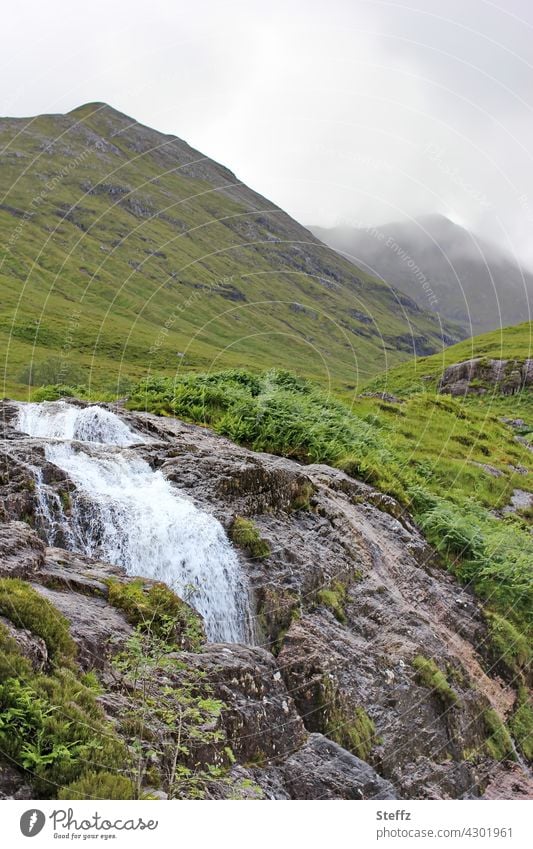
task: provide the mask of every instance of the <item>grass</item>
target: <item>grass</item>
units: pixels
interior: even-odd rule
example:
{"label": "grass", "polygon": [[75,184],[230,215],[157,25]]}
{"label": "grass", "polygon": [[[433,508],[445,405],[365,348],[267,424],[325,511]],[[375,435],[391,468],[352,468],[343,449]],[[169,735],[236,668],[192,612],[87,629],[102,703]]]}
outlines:
{"label": "grass", "polygon": [[[368,391],[385,391],[402,396],[435,391],[443,371],[449,365],[475,358],[500,359],[522,361],[532,356],[533,348],[533,326],[530,321],[519,325],[508,327],[476,336],[444,349],[437,355],[412,358],[409,363],[393,368],[374,379],[364,388]],[[497,407],[500,402],[507,408],[509,402],[496,396],[491,399],[491,403]]]}
{"label": "grass", "polygon": [[[4,152],[0,180],[0,243],[3,257],[0,263],[0,340],[5,378],[1,394],[22,398],[28,395],[24,374],[32,364],[37,372],[50,357],[61,360],[63,371],[83,372],[90,389],[121,394],[118,384],[124,377],[136,381],[157,371],[172,375],[194,370],[235,367],[244,362],[257,369],[275,365],[293,368],[308,377],[332,382],[346,391],[368,376],[413,354],[410,332],[425,346],[437,350],[443,345],[438,322],[386,286],[315,240],[306,230],[265,199],[242,187],[235,176],[204,158],[200,167],[185,164],[202,156],[177,139],[135,125],[134,121],[103,105],[90,104],[64,116],[0,120],[0,146]],[[65,377],[49,380],[45,383],[69,383]]]}
{"label": "grass", "polygon": [[432,659],[419,655],[413,659],[413,667],[416,672],[416,676],[419,683],[428,689],[440,699],[445,709],[459,703],[459,698],[449,683],[446,676]]}

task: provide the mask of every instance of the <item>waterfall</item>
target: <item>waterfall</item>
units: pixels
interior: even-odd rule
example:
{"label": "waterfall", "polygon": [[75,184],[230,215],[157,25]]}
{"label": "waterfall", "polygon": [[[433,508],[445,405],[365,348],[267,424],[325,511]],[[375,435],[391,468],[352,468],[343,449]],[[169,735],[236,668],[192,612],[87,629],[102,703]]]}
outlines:
{"label": "waterfall", "polygon": [[[198,508],[162,475],[127,447],[147,441],[131,430],[116,414],[95,406],[82,408],[63,402],[44,402],[19,406],[18,429],[33,437],[45,438],[45,455],[47,460],[65,471],[76,486],[69,516],[65,517],[69,529],[67,547],[121,566],[131,575],[140,575],[164,582],[189,602],[203,617],[208,638],[212,641],[251,642],[248,586],[236,555],[220,523],[213,517]],[[36,476],[36,490],[42,485],[42,478]],[[39,503],[48,496],[38,492]]]}
{"label": "waterfall", "polygon": [[19,430],[33,437],[50,438],[65,440],[75,440],[123,446],[146,442],[142,436],[134,434],[126,424],[116,415],[100,407],[94,406],[80,407],[61,401],[55,402],[29,403],[19,406],[18,426]]}

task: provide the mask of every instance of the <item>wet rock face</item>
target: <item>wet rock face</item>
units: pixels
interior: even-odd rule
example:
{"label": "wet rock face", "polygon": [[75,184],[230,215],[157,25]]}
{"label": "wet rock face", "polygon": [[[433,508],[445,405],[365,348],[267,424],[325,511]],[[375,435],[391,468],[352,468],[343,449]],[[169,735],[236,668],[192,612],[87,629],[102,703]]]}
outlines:
{"label": "wet rock face", "polygon": [[6,577],[15,577],[29,579],[34,575],[43,564],[45,556],[45,545],[30,528],[25,522],[10,522],[4,524],[0,523],[0,575]]}
{"label": "wet rock face", "polygon": [[257,762],[262,763],[274,759],[283,760],[302,745],[307,737],[304,725],[288,692],[274,657],[267,651],[258,647],[227,645],[207,645],[200,654],[181,656],[191,668],[202,670],[208,681],[213,685],[215,696],[224,702],[224,726],[231,746],[239,761],[244,763]]}
{"label": "wet rock face", "polygon": [[304,799],[337,799],[341,798],[354,800],[371,799],[393,799],[398,798],[393,786],[388,781],[381,779],[370,766],[322,735],[313,733],[304,745],[287,758],[280,770],[291,798]]}
{"label": "wet rock face", "polygon": [[[482,716],[491,708],[504,720],[511,714],[516,693],[495,675],[488,659],[486,623],[478,602],[444,570],[410,519],[393,499],[325,465],[304,466],[286,459],[247,451],[204,429],[166,418],[118,411],[125,421],[151,441],[128,450],[148,461],[200,507],[217,517],[228,531],[237,517],[246,517],[267,545],[259,556],[241,548],[238,555],[253,587],[256,637],[254,646],[207,644],[200,650],[179,653],[187,669],[200,672],[224,706],[219,720],[236,759],[231,780],[247,786],[250,798],[473,798],[498,792],[494,775],[507,775],[508,766],[496,764],[483,754],[487,731]],[[117,693],[110,663],[133,631],[125,615],[109,603],[108,581],[130,581],[117,567],[59,548],[45,547],[25,464],[42,462],[47,484],[58,494],[72,486],[64,474],[45,462],[41,441],[18,438],[6,415],[5,443],[0,443],[0,455],[8,458],[11,471],[2,481],[4,499],[10,506],[3,519],[21,518],[15,507],[23,500],[36,529],[16,520],[0,523],[0,575],[26,579],[68,619],[82,670],[96,669],[107,690],[101,698],[110,716],[120,717],[124,710],[123,694]],[[512,767],[512,780],[499,782],[517,797],[526,793],[523,764]],[[44,662],[28,634],[13,634],[34,663]],[[434,686],[422,669],[442,672],[446,685]],[[213,797],[231,796],[231,787],[216,785]]]}
{"label": "wet rock face", "polygon": [[456,396],[462,396],[466,394],[484,394],[491,391],[507,395],[516,393],[522,389],[533,385],[533,359],[528,359],[522,362],[514,360],[501,360],[482,358],[477,358],[455,364],[445,369],[439,384],[439,391]]}

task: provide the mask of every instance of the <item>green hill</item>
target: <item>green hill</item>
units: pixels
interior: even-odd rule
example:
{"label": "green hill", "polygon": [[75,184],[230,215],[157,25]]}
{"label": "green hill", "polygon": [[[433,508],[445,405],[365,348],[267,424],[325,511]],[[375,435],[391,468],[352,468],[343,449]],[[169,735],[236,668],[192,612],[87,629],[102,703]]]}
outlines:
{"label": "green hill", "polygon": [[0,342],[3,352],[4,394],[24,395],[28,364],[35,363],[34,379],[43,382],[79,382],[80,375],[98,389],[116,387],[119,375],[134,380],[150,374],[247,365],[253,368],[287,367],[345,390],[414,353],[430,353],[461,337],[455,326],[440,327],[436,318],[421,311],[411,299],[365,273],[327,247],[277,207],[239,182],[235,175],[176,138],[148,128],[104,104],[88,104],[64,115],[0,119],[0,242],[2,253],[0,265]]}
{"label": "green hill", "polygon": [[[392,369],[369,382],[366,386],[367,390],[386,391],[400,395],[411,395],[417,392],[435,390],[444,369],[454,364],[478,357],[524,361],[533,356],[533,321],[486,333],[466,340],[447,348],[437,355],[425,357],[416,357],[406,363]],[[526,402],[527,394],[506,399],[502,399],[496,394],[490,400],[513,408]]]}

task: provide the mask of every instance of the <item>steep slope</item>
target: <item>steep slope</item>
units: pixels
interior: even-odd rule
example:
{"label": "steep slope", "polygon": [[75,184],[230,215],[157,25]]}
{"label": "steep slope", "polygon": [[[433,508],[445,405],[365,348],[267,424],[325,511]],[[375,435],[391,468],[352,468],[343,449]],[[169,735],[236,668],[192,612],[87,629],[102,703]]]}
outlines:
{"label": "steep slope", "polygon": [[280,209],[239,182],[235,175],[176,138],[148,128],[104,104],[88,104],[65,115],[0,120],[0,240],[3,250],[0,272],[1,309],[0,327],[6,390],[22,395],[27,364],[35,360],[37,382],[80,382],[80,367],[97,387],[115,386],[119,373],[134,379],[155,370],[167,371],[247,364],[255,368],[280,364],[346,388],[415,352],[431,353],[458,336],[457,328],[441,328],[436,318],[422,312],[413,301],[363,272],[325,246]]}
{"label": "steep slope", "polygon": [[469,335],[517,323],[530,316],[533,299],[533,274],[519,267],[509,255],[441,215],[426,215],[414,221],[395,222],[374,228],[360,229],[345,227],[328,228],[310,227],[316,236],[370,272],[376,274],[415,300],[422,309],[432,309],[444,319],[459,323]]}
{"label": "steep slope", "polygon": [[[191,607],[147,577],[152,560],[138,561],[142,579],[112,563],[82,554],[65,539],[61,548],[44,547],[50,531],[43,521],[43,497],[62,522],[90,535],[91,525],[78,484],[49,458],[58,446],[41,436],[23,436],[16,406],[5,402],[0,405],[4,439],[0,439],[2,513],[0,517],[0,639],[8,662],[0,665],[1,694],[9,707],[21,693],[8,679],[16,667],[23,693],[31,685],[44,701],[57,680],[65,679],[59,706],[71,717],[70,692],[77,677],[80,710],[97,712],[79,745],[80,721],[58,723],[27,714],[31,707],[20,701],[16,734],[0,729],[0,743],[14,761],[0,765],[0,792],[75,798],[102,793],[105,786],[133,796],[146,791],[172,797],[294,799],[480,798],[487,794],[520,797],[531,792],[530,773],[517,754],[505,723],[513,724],[517,705],[514,676],[503,682],[492,660],[490,630],[479,602],[448,573],[398,503],[340,471],[321,464],[307,465],[239,447],[207,430],[171,418],[112,410],[140,441],[128,446],[77,442],[76,450],[96,455],[121,452],[125,463],[147,462],[176,493],[221,522],[235,542],[237,556],[252,585],[256,632],[254,645],[207,642]],[[31,750],[33,727],[42,722],[41,751],[70,747],[70,758],[42,758],[32,770],[20,767],[20,752]],[[244,524],[264,543],[260,554],[234,529]]]}

